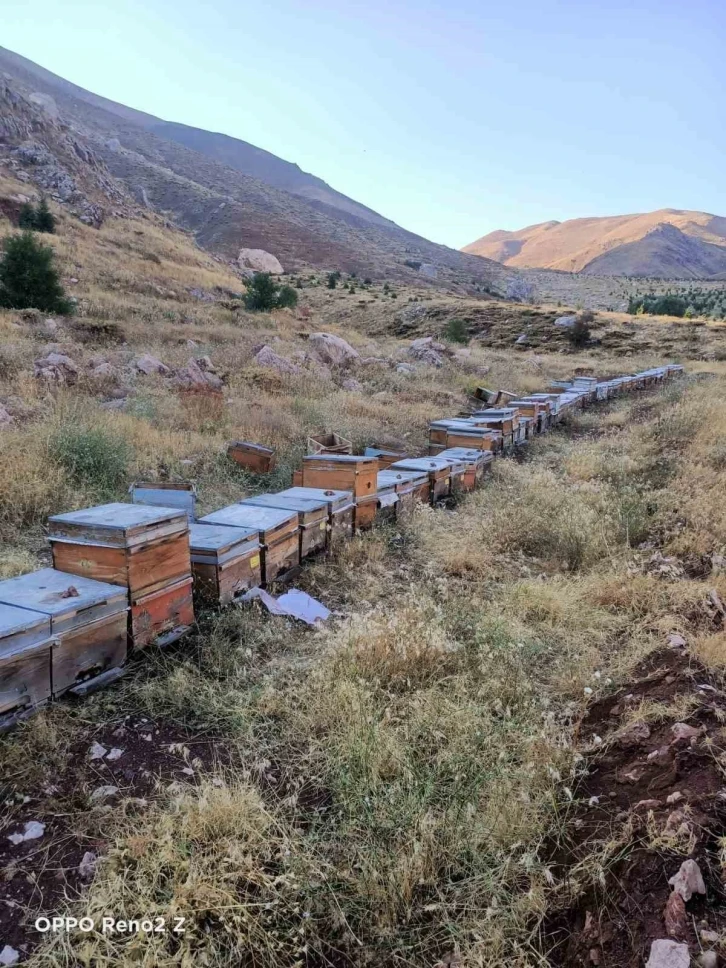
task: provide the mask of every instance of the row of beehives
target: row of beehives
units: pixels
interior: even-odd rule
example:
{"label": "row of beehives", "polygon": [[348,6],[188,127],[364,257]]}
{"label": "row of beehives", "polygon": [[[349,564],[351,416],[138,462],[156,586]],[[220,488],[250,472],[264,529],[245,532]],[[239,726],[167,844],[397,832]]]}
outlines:
{"label": "row of beehives", "polygon": [[54,566],[0,583],[0,727],[8,725],[50,700],[70,691],[80,696],[119,677],[130,653],[176,640],[194,624],[194,602],[225,606],[252,589],[291,574],[307,556],[326,551],[383,516],[402,521],[414,513],[417,502],[435,502],[478,485],[497,453],[506,451],[554,425],[572,408],[662,381],[683,368],[670,366],[599,383],[590,377],[551,386],[547,392],[507,401],[509,406],[484,409],[465,417],[431,423],[429,456],[416,458],[370,448],[365,455],[323,454],[304,457],[298,485],[278,493],[251,497],[195,520],[193,486],[158,484],[132,487],[134,503],[118,503],[52,516],[48,523]]}

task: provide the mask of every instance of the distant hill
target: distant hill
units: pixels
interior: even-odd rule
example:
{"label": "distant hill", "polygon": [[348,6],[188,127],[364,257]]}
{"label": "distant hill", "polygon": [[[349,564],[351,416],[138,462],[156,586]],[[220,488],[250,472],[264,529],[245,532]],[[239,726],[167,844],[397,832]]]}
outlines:
{"label": "distant hill", "polygon": [[602,276],[610,275],[683,279],[708,279],[726,274],[726,218],[702,212],[664,209],[652,213],[570,220],[563,222],[551,221],[531,226],[515,232],[495,231],[464,247],[462,251],[494,260],[508,266],[522,268],[543,268]]}

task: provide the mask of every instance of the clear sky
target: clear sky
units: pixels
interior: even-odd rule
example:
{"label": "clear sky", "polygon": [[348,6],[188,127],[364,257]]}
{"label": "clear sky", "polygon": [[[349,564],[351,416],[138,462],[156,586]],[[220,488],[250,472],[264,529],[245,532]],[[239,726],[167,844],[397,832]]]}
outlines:
{"label": "clear sky", "polygon": [[85,88],[155,115],[239,137],[298,164],[346,194],[432,240],[459,247],[496,228],[514,229],[546,220],[674,208],[693,208],[725,215],[726,0],[448,0],[259,0],[255,3],[233,0],[61,0],[0,0],[0,43]]}

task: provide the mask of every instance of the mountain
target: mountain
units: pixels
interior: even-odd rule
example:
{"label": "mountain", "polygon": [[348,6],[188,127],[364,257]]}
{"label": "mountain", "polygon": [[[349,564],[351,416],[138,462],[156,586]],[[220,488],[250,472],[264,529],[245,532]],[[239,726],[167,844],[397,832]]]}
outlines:
{"label": "mountain", "polygon": [[601,276],[628,276],[690,279],[706,279],[726,272],[726,218],[702,212],[664,209],[651,213],[598,218],[581,218],[562,222],[552,221],[530,226],[515,232],[495,231],[464,247],[462,251],[491,259],[511,267],[543,268]]}
{"label": "mountain", "polygon": [[5,133],[4,142],[14,160],[20,151],[26,163],[20,175],[37,181],[32,157],[48,147],[47,141],[62,133],[97,162],[137,204],[164,214],[179,226],[192,232],[199,245],[229,261],[235,261],[241,248],[264,249],[274,254],[288,271],[310,268],[339,269],[380,278],[400,278],[470,289],[497,286],[506,290],[507,281],[518,274],[493,263],[431,242],[404,229],[296,166],[242,140],[163,120],[82,89],[13,52],[0,48],[0,71],[17,96],[45,114],[33,132]]}

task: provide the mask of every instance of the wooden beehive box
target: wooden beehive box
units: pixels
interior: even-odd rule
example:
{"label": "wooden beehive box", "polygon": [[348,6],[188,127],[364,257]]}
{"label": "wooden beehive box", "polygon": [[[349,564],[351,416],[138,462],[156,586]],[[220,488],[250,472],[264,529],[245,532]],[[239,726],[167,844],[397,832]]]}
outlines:
{"label": "wooden beehive box", "polygon": [[190,543],[194,591],[201,600],[211,604],[223,606],[232,602],[251,588],[262,584],[261,551],[258,531],[253,528],[242,528],[196,523],[190,527]]}
{"label": "wooden beehive box", "polygon": [[379,472],[378,477],[379,492],[384,488],[392,486],[398,497],[398,501],[395,506],[396,518],[399,522],[410,520],[414,513],[416,505],[420,502],[428,503],[430,492],[428,473],[392,469]]}
{"label": "wooden beehive box", "polygon": [[230,444],[227,451],[228,457],[247,470],[259,474],[269,473],[274,469],[276,461],[274,449],[258,444],[245,441],[237,441]]}
{"label": "wooden beehive box", "polygon": [[410,458],[394,463],[388,470],[394,470],[426,472],[429,479],[429,491],[431,503],[447,497],[451,494],[451,464],[445,459],[431,456],[420,458]]}
{"label": "wooden beehive box", "polygon": [[362,497],[368,497],[376,493],[376,478],[379,467],[377,458],[354,455],[312,455],[304,458],[302,470],[303,476],[303,486],[327,489],[352,491],[356,500]]}
{"label": "wooden beehive box", "polygon": [[51,648],[54,643],[50,631],[50,619],[48,615],[7,604],[0,604],[0,733],[18,720],[49,700],[52,694],[51,679]]}
{"label": "wooden beehive box", "polygon": [[364,448],[364,456],[377,458],[379,463],[379,470],[384,470],[397,461],[403,459],[407,456],[404,452],[399,452],[391,450],[382,449],[373,446]]}
{"label": "wooden beehive box", "polygon": [[494,460],[494,454],[490,451],[484,451],[459,447],[455,447],[441,452],[438,456],[445,459],[449,459],[460,462],[464,465],[463,490],[470,491],[480,484],[486,474],[490,473]]}
{"label": "wooden beehive box", "polygon": [[395,473],[391,476],[390,472],[379,471],[377,478],[377,491],[376,495],[377,503],[377,519],[381,521],[395,521],[398,517],[397,510],[400,499],[400,496],[396,488]]}
{"label": "wooden beehive box", "polygon": [[191,575],[189,552],[188,517],[181,509],[119,503],[114,503],[53,516],[49,520],[49,537],[56,569],[96,580],[127,587],[133,597],[150,594]]}
{"label": "wooden beehive box", "polygon": [[261,548],[262,584],[268,584],[291,569],[300,565],[299,546],[299,517],[297,512],[276,508],[260,507],[238,503],[212,513],[200,519],[199,524],[221,525],[249,529],[253,528],[258,532]]}
{"label": "wooden beehive box", "polygon": [[0,602],[45,615],[50,623],[50,636],[58,641],[51,651],[51,683],[53,696],[57,697],[69,690],[87,686],[87,681],[120,669],[127,657],[127,591],[116,586],[47,568],[0,583]]}
{"label": "wooden beehive box", "polygon": [[288,496],[308,500],[321,500],[327,502],[329,518],[329,541],[331,546],[336,546],[352,537],[354,530],[355,507],[353,493],[350,491],[325,488],[318,488],[294,486],[284,491],[280,492],[280,496]]}
{"label": "wooden beehive box", "polygon": [[514,407],[500,407],[498,408],[488,408],[474,413],[471,417],[472,422],[482,425],[485,420],[487,425],[499,430],[504,434],[512,433],[518,423],[518,410]]}
{"label": "wooden beehive box", "polygon": [[355,529],[358,531],[367,529],[371,527],[376,519],[379,509],[378,493],[376,492],[370,495],[355,498]]}
{"label": "wooden beehive box", "polygon": [[329,433],[309,436],[308,438],[308,455],[329,454],[344,454],[348,455],[352,454],[352,442],[336,433]]}
{"label": "wooden beehive box", "polygon": [[259,495],[248,498],[239,503],[263,507],[277,508],[299,513],[299,546],[300,560],[318,552],[325,551],[329,544],[328,538],[330,529],[328,507],[326,500],[294,497],[277,493]]}
{"label": "wooden beehive box", "polygon": [[474,449],[499,450],[501,443],[501,438],[498,433],[485,425],[478,425],[469,419],[452,419],[432,422],[429,429],[429,453],[437,453],[442,449],[447,449],[453,447],[464,447]]}

